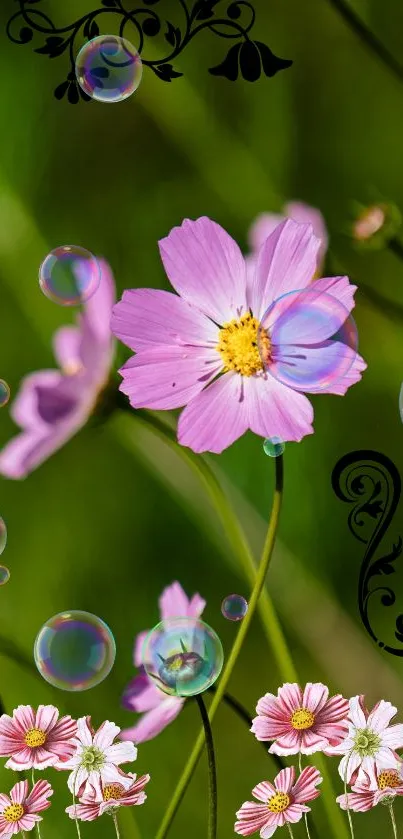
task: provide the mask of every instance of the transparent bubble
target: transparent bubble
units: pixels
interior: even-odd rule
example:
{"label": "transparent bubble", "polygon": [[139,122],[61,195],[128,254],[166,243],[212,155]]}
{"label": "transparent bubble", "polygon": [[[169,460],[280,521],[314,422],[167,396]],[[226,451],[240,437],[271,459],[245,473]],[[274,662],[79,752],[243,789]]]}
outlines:
{"label": "transparent bubble", "polygon": [[98,288],[101,277],[100,267],[95,257],[87,250],[78,246],[61,246],[51,251],[42,262],[39,272],[39,284],[41,289],[50,300],[62,306],[76,306],[87,302]]}
{"label": "transparent bubble", "polygon": [[0,555],[2,554],[6,546],[7,542],[7,528],[5,523],[2,517],[0,517]]}
{"label": "transparent bubble", "polygon": [[0,379],[0,407],[4,407],[8,402],[10,398],[10,389],[6,381],[2,379]]}
{"label": "transparent bubble", "polygon": [[10,577],[10,573],[9,569],[5,566],[0,565],[0,586],[4,585],[9,581]]}
{"label": "transparent bubble", "polygon": [[244,618],[248,610],[248,603],[243,596],[236,594],[232,594],[224,598],[221,605],[221,612],[226,619],[233,621],[238,621]]}
{"label": "transparent bubble", "polygon": [[401,420],[403,423],[403,383],[402,383],[399,394],[399,411]]}
{"label": "transparent bubble", "polygon": [[146,672],[163,692],[173,695],[186,697],[198,694],[204,691],[216,681],[222,669],[224,657],[221,642],[214,630],[202,621],[192,618],[175,618],[160,622],[148,635],[143,645],[142,659]]}
{"label": "transparent bubble", "polygon": [[116,649],[114,638],[110,629],[100,618],[93,614],[83,611],[73,610],[55,615],[46,622],[37,635],[34,647],[34,655],[36,666],[45,680],[59,689],[69,691],[83,691],[94,687],[104,680],[110,672],[115,661]]}
{"label": "transparent bubble", "polygon": [[129,97],[139,86],[142,76],[142,64],[140,56],[134,46],[124,38],[113,35],[107,35],[97,37],[85,44],[77,55],[75,69],[77,80],[83,91],[93,99],[103,102],[119,102]]}
{"label": "transparent bubble", "polygon": [[277,457],[283,454],[285,449],[285,445],[281,438],[277,437],[267,438],[264,440],[263,447],[265,454],[271,457]]}
{"label": "transparent bubble", "polygon": [[357,356],[358,342],[358,333],[354,320],[343,304],[329,293],[316,289],[315,284],[303,290],[289,292],[273,302],[261,319],[258,334],[258,345],[261,358],[266,370],[277,380],[293,389],[313,393],[331,388],[347,375]]}

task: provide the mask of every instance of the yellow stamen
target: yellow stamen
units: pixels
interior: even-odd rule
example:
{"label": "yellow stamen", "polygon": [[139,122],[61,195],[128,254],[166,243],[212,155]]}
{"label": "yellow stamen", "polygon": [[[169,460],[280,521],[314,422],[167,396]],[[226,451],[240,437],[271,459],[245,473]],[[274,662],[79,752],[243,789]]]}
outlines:
{"label": "yellow stamen", "polygon": [[381,791],[387,788],[395,788],[400,786],[403,782],[399,776],[397,770],[393,769],[382,771],[378,776],[378,786]]}
{"label": "yellow stamen", "polygon": [[266,330],[261,327],[258,320],[248,313],[223,325],[219,332],[219,342],[216,348],[221,354],[225,367],[226,372],[232,370],[248,377],[254,375],[258,372],[264,370],[263,359],[267,364],[270,360],[271,342]]}
{"label": "yellow stamen", "polygon": [[32,748],[41,746],[45,743],[46,739],[46,733],[42,730],[37,728],[33,728],[26,731],[24,741],[26,745]]}
{"label": "yellow stamen", "polygon": [[302,730],[310,728],[314,724],[315,718],[314,714],[310,711],[305,709],[298,709],[292,714],[291,719],[291,724],[295,730]]}
{"label": "yellow stamen", "polygon": [[24,809],[22,805],[18,803],[13,803],[5,808],[2,815],[7,822],[12,823],[18,822],[24,814]]}
{"label": "yellow stamen", "polygon": [[122,784],[116,783],[112,783],[107,785],[103,788],[103,797],[104,801],[117,800],[121,798],[124,794],[125,790]]}
{"label": "yellow stamen", "polygon": [[283,792],[276,792],[272,797],[268,799],[267,806],[270,811],[274,813],[280,813],[286,810],[290,803],[290,798],[288,794]]}

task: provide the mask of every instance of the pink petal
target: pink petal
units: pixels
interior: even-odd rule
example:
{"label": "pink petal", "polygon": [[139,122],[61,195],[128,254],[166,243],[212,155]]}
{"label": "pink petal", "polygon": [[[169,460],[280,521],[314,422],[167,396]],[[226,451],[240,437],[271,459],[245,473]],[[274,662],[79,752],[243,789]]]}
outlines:
{"label": "pink petal", "polygon": [[281,708],[278,702],[278,698],[273,694],[267,692],[264,696],[259,699],[257,704],[256,709],[257,714],[262,715],[268,715],[277,719],[281,720],[288,719],[288,715],[286,718],[284,715],[284,708]]}
{"label": "pink petal", "polygon": [[180,297],[170,292],[152,289],[125,290],[122,299],[113,308],[111,326],[114,334],[133,351],[137,352],[149,349],[156,345],[171,346],[177,345],[197,347],[215,346],[218,342],[218,326]]}
{"label": "pink petal", "polygon": [[362,377],[362,372],[367,369],[367,365],[361,356],[357,354],[351,366],[346,374],[340,379],[338,379],[331,384],[329,384],[323,392],[330,394],[341,395],[343,396],[351,386],[357,383]]}
{"label": "pink petal", "polygon": [[293,201],[286,204],[284,208],[285,215],[289,217],[298,223],[311,224],[314,234],[321,242],[321,246],[318,255],[319,262],[323,261],[328,245],[328,235],[326,225],[322,213],[317,209],[299,201]]}
{"label": "pink petal", "polygon": [[295,771],[294,767],[287,767],[279,772],[274,780],[274,784],[277,790],[286,793],[290,792],[292,786],[293,786],[295,778]]}
{"label": "pink petal", "polygon": [[336,298],[322,291],[318,283],[314,283],[301,290],[297,289],[277,299],[269,308],[267,312],[261,319],[262,326],[269,331],[272,344],[281,348],[284,345],[314,345],[325,341],[333,336],[338,332],[348,319],[348,312],[342,303]]}
{"label": "pink petal", "polygon": [[360,378],[354,375],[354,382],[350,378],[350,372],[357,359],[355,347],[350,347],[347,343],[330,340],[314,346],[305,346],[285,344],[276,349],[273,362],[268,368],[269,374],[290,388],[307,393],[333,393],[344,394],[348,387]]}
{"label": "pink petal", "polygon": [[215,349],[209,349],[186,347],[153,347],[132,357],[119,371],[123,378],[120,388],[130,399],[130,404],[136,408],[145,407],[156,410],[168,410],[185,405],[198,394],[217,374],[223,366],[221,358]]}
{"label": "pink petal", "polygon": [[76,721],[69,716],[64,716],[58,720],[51,732],[48,732],[48,744],[57,740],[69,739],[75,736],[77,732],[77,725]]}
{"label": "pink petal", "polygon": [[53,338],[53,349],[56,360],[63,372],[70,374],[77,372],[82,368],[82,360],[80,354],[81,341],[82,339],[81,330],[76,326],[63,326],[56,331]]}
{"label": "pink petal", "polygon": [[323,708],[328,698],[329,690],[323,683],[308,683],[305,687],[303,696],[302,707],[309,710],[315,714],[315,718]]}
{"label": "pink petal", "polygon": [[21,781],[15,784],[12,788],[10,792],[10,797],[12,802],[21,804],[25,799],[28,793],[28,783],[25,779],[25,781]]}
{"label": "pink petal", "polygon": [[235,825],[235,832],[236,832],[242,835],[249,835],[261,829],[269,821],[273,821],[273,814],[269,812],[266,805],[256,804],[253,802],[245,802],[236,814],[238,820]]}
{"label": "pink petal", "polygon": [[294,711],[302,708],[303,693],[300,687],[297,683],[286,683],[278,689],[278,701],[282,708],[284,709],[285,713],[291,716]]}
{"label": "pink petal", "polygon": [[60,448],[83,426],[87,417],[75,415],[70,423],[57,430],[53,429],[41,434],[33,432],[23,432],[17,435],[4,446],[0,453],[0,474],[13,479],[22,479],[39,466]]}
{"label": "pink petal", "polygon": [[77,818],[84,821],[88,821],[95,820],[100,814],[100,803],[93,804],[81,804],[71,805],[65,809],[66,811],[72,819]]}
{"label": "pink petal", "polygon": [[257,800],[262,802],[267,803],[268,799],[274,795],[276,791],[275,786],[271,783],[267,781],[263,781],[254,787],[252,794]]}
{"label": "pink petal", "polygon": [[286,722],[274,720],[267,717],[263,717],[257,716],[252,723],[251,732],[255,734],[257,740],[264,741],[273,740],[287,733],[291,730],[291,722]]}
{"label": "pink petal", "polygon": [[47,800],[53,794],[53,790],[49,782],[44,780],[41,780],[35,783],[29,795],[26,800],[26,808],[32,813],[39,812],[49,807],[51,803]]}
{"label": "pink petal", "polygon": [[23,815],[21,819],[15,824],[18,825],[18,830],[29,831],[35,827],[36,823],[40,821],[42,818],[36,815],[27,813]]}
{"label": "pink petal", "polygon": [[310,225],[300,225],[289,219],[277,226],[260,250],[258,257],[254,282],[250,301],[253,314],[260,320],[274,300],[289,292],[305,288],[312,279],[317,269],[317,257],[321,242],[314,236]]}
{"label": "pink petal", "polygon": [[21,732],[25,734],[28,729],[34,727],[35,716],[32,707],[29,705],[20,705],[13,711],[13,722],[16,728]]}
{"label": "pink petal", "polygon": [[10,797],[3,793],[0,793],[0,807],[1,809],[0,816],[3,809],[8,806],[12,803]]}
{"label": "pink petal", "polygon": [[33,767],[42,770],[49,767],[53,766],[57,763],[58,759],[58,755],[55,751],[51,751],[44,747],[37,747],[32,750],[32,763]]}
{"label": "pink petal", "polygon": [[[341,795],[335,798],[342,810],[350,809],[357,812],[363,812],[367,811],[373,807],[375,803],[374,800],[375,792],[357,793],[352,792],[345,795]],[[348,807],[346,806],[348,801]]]}
{"label": "pink petal", "polygon": [[[381,700],[370,713],[368,717],[367,724],[370,729],[379,734],[385,731],[393,718],[397,713],[397,708],[390,703],[383,700]],[[403,732],[403,726],[394,726],[393,728],[398,728]]]}
{"label": "pink petal", "polygon": [[321,751],[328,746],[328,740],[319,735],[313,730],[301,730],[300,749],[301,753],[307,755],[313,754],[316,752]]}
{"label": "pink petal", "polygon": [[188,610],[188,616],[190,617],[199,618],[202,614],[206,606],[206,602],[198,593],[194,594],[189,603]]}
{"label": "pink petal", "polygon": [[54,727],[59,717],[59,713],[58,709],[54,706],[49,705],[45,706],[40,704],[36,713],[35,727],[40,729],[45,732]]}
{"label": "pink petal", "polygon": [[248,231],[248,241],[250,249],[255,252],[258,252],[267,239],[280,223],[284,222],[286,214],[262,213],[257,216]]}
{"label": "pink petal", "polygon": [[109,747],[111,746],[114,740],[120,732],[120,728],[114,722],[105,721],[99,728],[95,734],[93,738],[93,744],[98,747],[101,751],[105,751]]}
{"label": "pink petal", "polygon": [[310,287],[314,290],[323,292],[338,300],[349,313],[351,312],[355,305],[354,296],[358,286],[350,283],[348,276],[335,276],[328,278],[321,278],[315,281]]}
{"label": "pink petal", "polygon": [[310,809],[304,805],[292,803],[287,809],[284,814],[286,822],[295,823],[301,820],[303,814],[310,811]]}
{"label": "pink petal", "polygon": [[20,750],[14,752],[12,757],[5,764],[7,768],[15,769],[13,770],[17,771],[21,771],[32,768],[34,764],[34,751],[27,747],[25,747]]}
{"label": "pink petal", "polygon": [[261,839],[268,839],[271,837],[278,827],[282,827],[285,822],[284,814],[280,813],[281,814],[273,814],[274,818],[272,821],[268,819],[265,827],[263,827],[260,833]]}
{"label": "pink petal", "polygon": [[90,329],[96,340],[102,344],[106,344],[110,341],[111,335],[110,324],[112,311],[112,307],[115,301],[115,286],[113,274],[111,268],[107,262],[101,258],[97,258],[101,273],[101,280],[98,288],[85,304],[82,322],[85,329]]}
{"label": "pink petal", "polygon": [[21,381],[18,393],[11,406],[10,414],[15,423],[22,428],[29,429],[35,429],[39,433],[40,429],[47,429],[47,424],[43,419],[38,412],[38,388],[45,390],[52,390],[59,385],[63,380],[62,374],[57,370],[44,370],[28,374]]}
{"label": "pink petal", "polygon": [[85,746],[92,745],[93,741],[93,733],[91,729],[91,717],[82,717],[77,720],[77,737],[80,742]]}
{"label": "pink petal", "polygon": [[244,259],[237,244],[221,226],[203,216],[195,221],[185,220],[180,227],[173,228],[169,235],[159,242],[161,257],[167,274],[172,285],[181,296],[220,325],[231,320],[246,311],[246,272]]}
{"label": "pink petal", "polygon": [[266,378],[262,377],[251,377],[243,379],[244,396],[249,422],[249,426],[254,433],[262,437],[279,437],[283,442],[292,441],[299,441],[305,436],[312,433],[313,409],[308,399],[302,394],[287,387],[268,374]]}
{"label": "pink petal", "polygon": [[360,696],[355,696],[350,699],[350,703],[349,718],[354,726],[359,729],[365,728],[367,724],[367,720],[363,708],[363,698]]}
{"label": "pink petal", "polygon": [[144,714],[134,727],[122,730],[120,737],[123,740],[131,740],[138,744],[153,739],[176,718],[182,709],[185,700],[174,697],[169,697],[156,708]]}
{"label": "pink petal", "polygon": [[316,787],[323,780],[318,770],[314,766],[310,766],[303,769],[292,790],[292,797],[294,802],[297,803],[302,804],[315,798],[320,794]]}
{"label": "pink petal", "polygon": [[122,699],[123,706],[128,709],[140,713],[151,710],[159,705],[166,700],[166,695],[162,691],[158,689],[145,673],[141,673],[133,679],[125,689]]}
{"label": "pink petal", "polygon": [[178,440],[181,445],[186,446],[198,453],[208,451],[216,453],[220,453],[242,435],[248,429],[248,415],[243,385],[245,379],[236,373],[225,374],[196,396],[181,413],[178,425]]}
{"label": "pink petal", "polygon": [[335,695],[328,700],[323,708],[316,712],[316,719],[315,721],[317,725],[327,724],[341,720],[346,720],[349,710],[349,702],[341,695]]}
{"label": "pink petal", "polygon": [[134,652],[134,663],[136,667],[140,667],[143,662],[143,650],[144,642],[146,638],[150,631],[151,630],[146,630],[139,633],[135,639]]}
{"label": "pink petal", "polygon": [[159,606],[161,620],[179,617],[184,617],[188,616],[189,599],[178,581],[177,580],[163,590],[158,602]]}
{"label": "pink petal", "polygon": [[269,747],[269,752],[280,755],[291,755],[299,753],[301,748],[301,731],[290,729],[289,732],[277,738],[275,742]]}

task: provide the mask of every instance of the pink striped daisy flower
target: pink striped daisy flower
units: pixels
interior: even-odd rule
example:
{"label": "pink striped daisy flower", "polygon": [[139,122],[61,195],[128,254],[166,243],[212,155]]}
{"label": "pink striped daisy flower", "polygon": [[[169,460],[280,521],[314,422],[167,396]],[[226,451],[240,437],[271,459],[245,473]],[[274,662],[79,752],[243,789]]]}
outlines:
{"label": "pink striped daisy flower", "polygon": [[248,836],[259,831],[261,839],[267,839],[272,836],[277,828],[282,826],[300,821],[304,813],[310,812],[310,808],[305,803],[318,797],[320,792],[316,787],[323,780],[318,770],[313,767],[305,767],[295,783],[295,767],[290,767],[280,771],[274,780],[274,785],[268,781],[261,782],[252,790],[252,794],[259,803],[249,801],[244,803],[236,814],[237,818],[234,829],[237,834]]}
{"label": "pink striped daisy flower", "polygon": [[358,812],[362,812],[367,811],[375,806],[380,802],[391,803],[394,797],[403,795],[403,779],[397,768],[393,767],[394,768],[384,769],[380,771],[376,770],[372,778],[367,777],[363,779],[361,784],[356,783],[351,787],[352,791],[337,797],[337,801],[343,810],[349,809]]}
{"label": "pink striped daisy flower", "polygon": [[35,783],[30,793],[28,794],[29,786],[27,781],[21,781],[15,784],[10,792],[10,796],[0,793],[0,837],[8,837],[23,831],[31,831],[42,818],[38,813],[50,807],[49,797],[54,793],[49,781],[41,780]]}
{"label": "pink striped daisy flower", "polygon": [[51,705],[40,705],[35,713],[30,705],[20,705],[13,712],[13,717],[3,714],[0,718],[0,756],[9,758],[5,767],[18,771],[30,769],[44,769],[70,758],[74,752],[75,748],[73,740],[77,731],[77,723],[69,716],[59,717],[59,712],[57,708]]}
{"label": "pink striped daisy flower", "polygon": [[79,804],[67,806],[66,811],[72,819],[79,819],[83,821],[91,821],[106,813],[112,812],[120,806],[135,806],[143,804],[147,797],[144,788],[150,779],[150,775],[144,775],[138,778],[134,773],[121,774],[121,780],[106,784],[102,783],[100,790],[91,785],[87,785],[84,793],[79,797]]}

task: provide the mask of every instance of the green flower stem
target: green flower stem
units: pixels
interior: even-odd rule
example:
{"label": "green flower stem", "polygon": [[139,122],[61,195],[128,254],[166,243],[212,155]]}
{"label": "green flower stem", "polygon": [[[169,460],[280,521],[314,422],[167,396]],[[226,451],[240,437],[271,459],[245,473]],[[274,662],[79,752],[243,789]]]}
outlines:
{"label": "green flower stem", "polygon": [[293,839],[294,835],[290,824],[287,821],[287,827],[289,834],[291,838],[292,839]]}
{"label": "green flower stem", "polygon": [[118,823],[116,815],[116,813],[114,813],[113,816],[113,821],[115,829],[117,839],[120,839],[120,835]]}
{"label": "green flower stem", "polygon": [[[38,822],[36,822],[37,833],[38,835],[38,839],[41,839],[40,823]],[[31,776],[32,783],[32,787],[34,786],[35,782],[35,778],[34,769],[32,769]]]}
{"label": "green flower stem", "polygon": [[393,832],[394,839],[398,839],[398,837],[396,823],[392,804],[390,804],[389,807],[389,811],[392,824]]}
{"label": "green flower stem", "polygon": [[199,708],[204,728],[206,746],[207,750],[209,777],[209,812],[208,835],[208,839],[216,839],[217,833],[217,811],[218,807],[217,790],[217,777],[214,744],[211,726],[209,718],[204,701],[200,693],[195,698]]}
{"label": "green flower stem", "polygon": [[[223,702],[229,706],[239,717],[243,721],[247,723],[249,732],[252,725],[253,719],[247,710],[237,699],[227,692],[223,695]],[[273,753],[269,753],[269,757],[274,761],[279,771],[285,768],[285,764],[281,757]],[[268,754],[267,743],[263,741],[256,741],[260,743],[263,748],[266,755]],[[216,693],[217,689],[214,685],[207,690],[212,693]]]}
{"label": "green flower stem", "polygon": [[[274,546],[280,512],[283,486],[283,458],[281,456],[275,459],[276,473],[276,483],[272,508],[266,537],[260,564],[257,572],[255,584],[249,602],[249,607],[246,615],[241,624],[224,669],[215,695],[209,710],[209,719],[211,724],[225,691],[253,617],[265,580]],[[165,839],[168,831],[187,788],[199,759],[204,745],[204,730],[199,735],[169,805],[156,836],[156,839]]]}
{"label": "green flower stem", "polygon": [[[74,776],[73,783],[73,791],[72,795],[73,799],[73,807],[76,808],[75,785],[77,776],[79,769],[79,767],[78,767]],[[79,821],[77,817],[74,818],[74,819],[76,827],[78,839],[81,839],[81,834],[80,830]],[[74,810],[75,813],[75,809]]]}
{"label": "green flower stem", "polygon": [[335,8],[345,21],[360,39],[383,63],[400,81],[403,81],[403,67],[381,41],[345,0],[329,0],[330,4]]}
{"label": "green flower stem", "polygon": [[349,759],[348,759],[346,764],[346,768],[344,780],[344,792],[346,799],[346,807],[349,825],[351,835],[351,839],[355,839],[354,834],[354,830],[352,821],[351,812],[348,804],[347,781],[347,773],[348,769]]}
{"label": "green flower stem", "polygon": [[[308,839],[311,839],[309,828],[307,813],[304,813],[304,819],[307,836]],[[299,751],[298,758],[299,771],[301,775],[302,769],[302,756],[300,752]]]}

